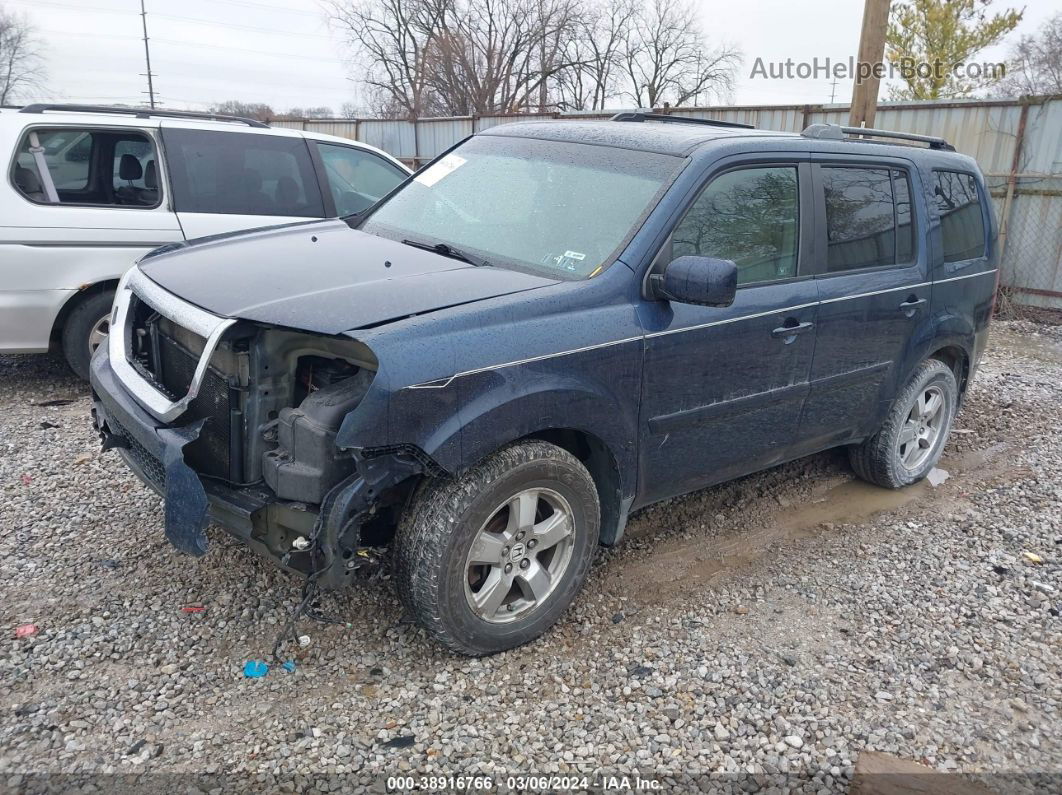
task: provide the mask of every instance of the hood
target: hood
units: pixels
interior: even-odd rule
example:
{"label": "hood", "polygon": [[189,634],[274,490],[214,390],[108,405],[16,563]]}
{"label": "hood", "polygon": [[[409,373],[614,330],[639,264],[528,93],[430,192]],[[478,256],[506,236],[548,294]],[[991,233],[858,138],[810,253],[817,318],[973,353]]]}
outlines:
{"label": "hood", "polygon": [[156,251],[142,259],[138,267],[152,280],[179,297],[214,314],[326,334],[373,326],[400,318],[553,284],[556,280],[493,267],[479,267],[353,229],[341,221],[323,221],[201,239]]}

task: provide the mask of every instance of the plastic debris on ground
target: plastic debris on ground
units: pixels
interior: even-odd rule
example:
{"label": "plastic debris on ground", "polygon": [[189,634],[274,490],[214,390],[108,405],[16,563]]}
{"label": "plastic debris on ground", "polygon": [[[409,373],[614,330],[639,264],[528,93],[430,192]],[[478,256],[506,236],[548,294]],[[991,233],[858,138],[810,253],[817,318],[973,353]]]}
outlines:
{"label": "plastic debris on ground", "polygon": [[205,612],[206,609],[205,606],[198,604],[189,604],[181,607],[181,612],[192,614]]}
{"label": "plastic debris on ground", "polygon": [[292,659],[283,663],[281,667],[287,672],[291,673],[295,672],[296,668],[296,664]]}
{"label": "plastic debris on ground", "polygon": [[305,648],[309,646],[312,642],[310,636],[306,635],[300,635],[298,638],[298,643],[300,647]]}
{"label": "plastic debris on ground", "polygon": [[1043,559],[1037,554],[1026,550],[1023,554],[1024,559],[1030,563],[1036,565],[1040,565],[1043,563]]}
{"label": "plastic debris on ground", "polygon": [[35,624],[24,624],[26,625],[21,625],[16,629],[15,634],[16,638],[24,638],[36,635],[39,631],[39,627]]}
{"label": "plastic debris on ground", "polygon": [[269,670],[269,666],[264,662],[257,660],[252,660],[245,663],[243,670],[245,678],[260,678],[266,676]]}
{"label": "plastic debris on ground", "polygon": [[928,474],[927,478],[930,485],[935,488],[941,485],[950,478],[950,473],[946,470],[934,467]]}

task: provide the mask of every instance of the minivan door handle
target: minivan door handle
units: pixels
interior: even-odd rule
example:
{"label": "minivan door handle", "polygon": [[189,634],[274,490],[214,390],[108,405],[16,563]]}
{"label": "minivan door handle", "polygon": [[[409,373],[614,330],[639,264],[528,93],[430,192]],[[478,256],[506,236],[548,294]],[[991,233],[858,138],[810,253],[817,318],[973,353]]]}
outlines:
{"label": "minivan door handle", "polygon": [[783,325],[772,330],[771,335],[776,338],[782,338],[786,345],[794,341],[797,335],[808,331],[814,327],[814,323],[810,322],[800,322],[793,318],[787,318]]}
{"label": "minivan door handle", "polygon": [[899,309],[908,317],[913,317],[918,307],[926,303],[926,299],[917,297],[913,295],[904,302],[899,305]]}

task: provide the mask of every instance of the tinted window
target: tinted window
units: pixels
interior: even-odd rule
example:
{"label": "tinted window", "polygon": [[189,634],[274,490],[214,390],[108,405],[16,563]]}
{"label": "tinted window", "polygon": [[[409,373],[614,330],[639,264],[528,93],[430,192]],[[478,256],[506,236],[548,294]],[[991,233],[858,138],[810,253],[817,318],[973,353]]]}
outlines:
{"label": "tinted window", "polygon": [[913,214],[910,189],[908,179],[905,173],[900,171],[893,171],[893,184],[896,207],[897,232],[896,239],[896,253],[897,263],[911,263],[914,259],[914,237]]}
{"label": "tinted window", "polygon": [[827,271],[832,272],[896,264],[896,242],[892,180],[890,171],[886,169],[840,168],[825,167],[821,170],[825,195],[827,235]]}
{"label": "tinted window", "polygon": [[360,212],[373,204],[389,192],[407,176],[404,172],[373,153],[351,147],[318,143],[318,147],[325,169],[325,173],[339,216]]}
{"label": "tinted window", "polygon": [[972,175],[948,171],[935,171],[934,198],[941,222],[944,262],[953,262],[983,257],[985,253],[985,234],[983,216],[976,181]]}
{"label": "tinted window", "polygon": [[186,212],[307,217],[324,217],[322,199],[305,141],[298,137],[231,132],[211,132],[192,130],[163,130],[176,210]]}
{"label": "tinted window", "polygon": [[703,190],[672,235],[672,256],[697,255],[731,260],[738,265],[738,284],[775,280],[795,276],[797,272],[798,206],[797,172],[795,167],[770,167],[738,170],[718,176]]}
{"label": "tinted window", "polygon": [[[145,134],[123,131],[66,128],[51,130],[35,130],[38,143],[43,150],[43,160],[60,204],[106,205],[140,208],[157,206],[159,197],[156,183],[149,191],[144,182],[147,164],[155,160],[155,144]],[[21,142],[14,166],[13,182],[21,193],[32,201],[49,203],[37,158],[32,151],[31,133],[27,133]]]}

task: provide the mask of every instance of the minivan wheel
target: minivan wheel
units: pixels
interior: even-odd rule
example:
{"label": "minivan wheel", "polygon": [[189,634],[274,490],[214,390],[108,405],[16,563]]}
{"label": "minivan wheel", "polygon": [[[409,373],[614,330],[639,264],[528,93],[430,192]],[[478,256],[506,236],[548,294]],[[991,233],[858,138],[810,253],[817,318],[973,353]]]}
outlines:
{"label": "minivan wheel", "polygon": [[569,606],[585,580],[599,537],[600,511],[596,487],[586,468],[567,451],[543,441],[528,441],[503,448],[457,479],[427,479],[415,496],[398,529],[395,550],[396,585],[405,606],[433,637],[457,652],[475,656],[495,653],[527,643],[547,630]]}
{"label": "minivan wheel", "polygon": [[88,296],[79,302],[66,318],[62,331],[62,348],[65,359],[76,375],[85,380],[89,379],[89,363],[94,352],[100,345],[105,344],[108,338],[112,303],[114,298],[113,292],[105,291]]}
{"label": "minivan wheel", "polygon": [[883,487],[898,488],[914,483],[925,477],[938,461],[951,428],[958,402],[958,390],[954,372],[944,363],[934,358],[921,363],[897,398],[879,431],[861,444],[849,447],[849,458],[858,477]]}

